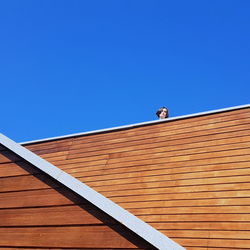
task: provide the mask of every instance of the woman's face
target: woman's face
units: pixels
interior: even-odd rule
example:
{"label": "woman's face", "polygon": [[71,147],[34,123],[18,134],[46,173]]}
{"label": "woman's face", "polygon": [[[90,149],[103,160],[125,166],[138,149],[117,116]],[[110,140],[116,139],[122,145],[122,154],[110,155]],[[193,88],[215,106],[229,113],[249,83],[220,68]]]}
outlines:
{"label": "woman's face", "polygon": [[162,119],[166,118],[167,114],[167,110],[166,109],[162,109],[161,113],[159,114],[159,118]]}

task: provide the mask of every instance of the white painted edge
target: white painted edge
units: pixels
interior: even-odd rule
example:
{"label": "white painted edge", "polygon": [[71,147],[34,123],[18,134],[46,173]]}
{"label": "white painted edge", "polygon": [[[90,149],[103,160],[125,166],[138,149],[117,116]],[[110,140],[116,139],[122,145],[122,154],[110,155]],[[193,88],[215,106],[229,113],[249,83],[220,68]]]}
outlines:
{"label": "white painted edge", "polygon": [[103,211],[122,224],[155,247],[161,250],[173,250],[186,249],[181,246],[148,224],[138,218],[129,212],[107,198],[85,184],[78,180],[32,152],[0,133],[0,143],[7,148],[22,158],[41,170],[67,187]]}
{"label": "white painted edge", "polygon": [[250,104],[245,104],[247,105],[243,105],[232,107],[221,109],[210,111],[195,113],[195,114],[179,116],[160,120],[156,120],[139,123],[109,128],[79,133],[76,133],[63,136],[53,137],[43,139],[28,141],[19,143],[22,145],[37,143],[62,139],[70,138],[88,135],[93,134],[108,132],[125,129],[153,124],[157,123],[168,122],[176,120],[185,119],[200,116],[208,115],[223,112],[240,109],[246,108],[250,108]]}

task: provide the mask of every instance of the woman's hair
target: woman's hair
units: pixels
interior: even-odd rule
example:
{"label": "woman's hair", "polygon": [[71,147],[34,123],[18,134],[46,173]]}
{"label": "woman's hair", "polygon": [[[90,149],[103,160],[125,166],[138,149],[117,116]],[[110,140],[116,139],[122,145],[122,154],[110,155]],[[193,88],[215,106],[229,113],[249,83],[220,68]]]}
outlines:
{"label": "woman's hair", "polygon": [[169,113],[167,108],[163,106],[162,108],[161,106],[161,108],[157,110],[156,114],[158,117],[159,118],[160,113],[164,110],[162,109],[166,109],[167,113],[166,111],[166,117],[164,118],[168,118],[169,117]]}

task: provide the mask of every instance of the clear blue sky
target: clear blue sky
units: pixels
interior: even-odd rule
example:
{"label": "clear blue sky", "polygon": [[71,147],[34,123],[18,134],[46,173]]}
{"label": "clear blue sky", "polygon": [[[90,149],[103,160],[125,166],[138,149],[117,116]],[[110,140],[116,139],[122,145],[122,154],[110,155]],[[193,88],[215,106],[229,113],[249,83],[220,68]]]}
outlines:
{"label": "clear blue sky", "polygon": [[169,108],[171,117],[248,104],[250,94],[250,0],[188,0],[171,1],[143,0],[66,0],[1,0],[0,5],[0,49],[1,119],[0,132],[18,142],[58,136],[143,122],[157,119],[154,112],[163,105]]}

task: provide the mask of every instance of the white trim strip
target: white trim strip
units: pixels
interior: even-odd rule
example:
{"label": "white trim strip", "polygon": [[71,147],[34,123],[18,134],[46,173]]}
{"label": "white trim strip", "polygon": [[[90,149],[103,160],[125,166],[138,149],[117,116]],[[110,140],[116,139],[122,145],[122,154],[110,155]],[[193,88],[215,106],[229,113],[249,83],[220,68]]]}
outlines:
{"label": "white trim strip", "polygon": [[53,137],[42,139],[30,141],[22,142],[19,144],[23,145],[37,143],[62,139],[70,138],[87,135],[100,133],[109,132],[117,130],[127,129],[135,127],[143,126],[157,123],[166,122],[183,119],[206,115],[223,112],[240,109],[246,108],[250,108],[250,104],[246,104],[246,105],[237,106],[228,108],[215,110],[211,111],[202,112],[189,115],[177,116],[178,117],[169,118],[161,120],[156,120],[145,122],[127,125],[109,128],[79,133],[76,133],[63,136]]}
{"label": "white trim strip", "polygon": [[122,224],[145,240],[158,249],[163,250],[169,249],[174,250],[179,250],[184,248],[170,239],[166,236],[157,230],[141,220],[104,196],[94,190],[80,181],[65,172],[33,153],[7,137],[0,133],[0,143],[7,148],[22,158],[41,170],[67,187],[78,194]]}

